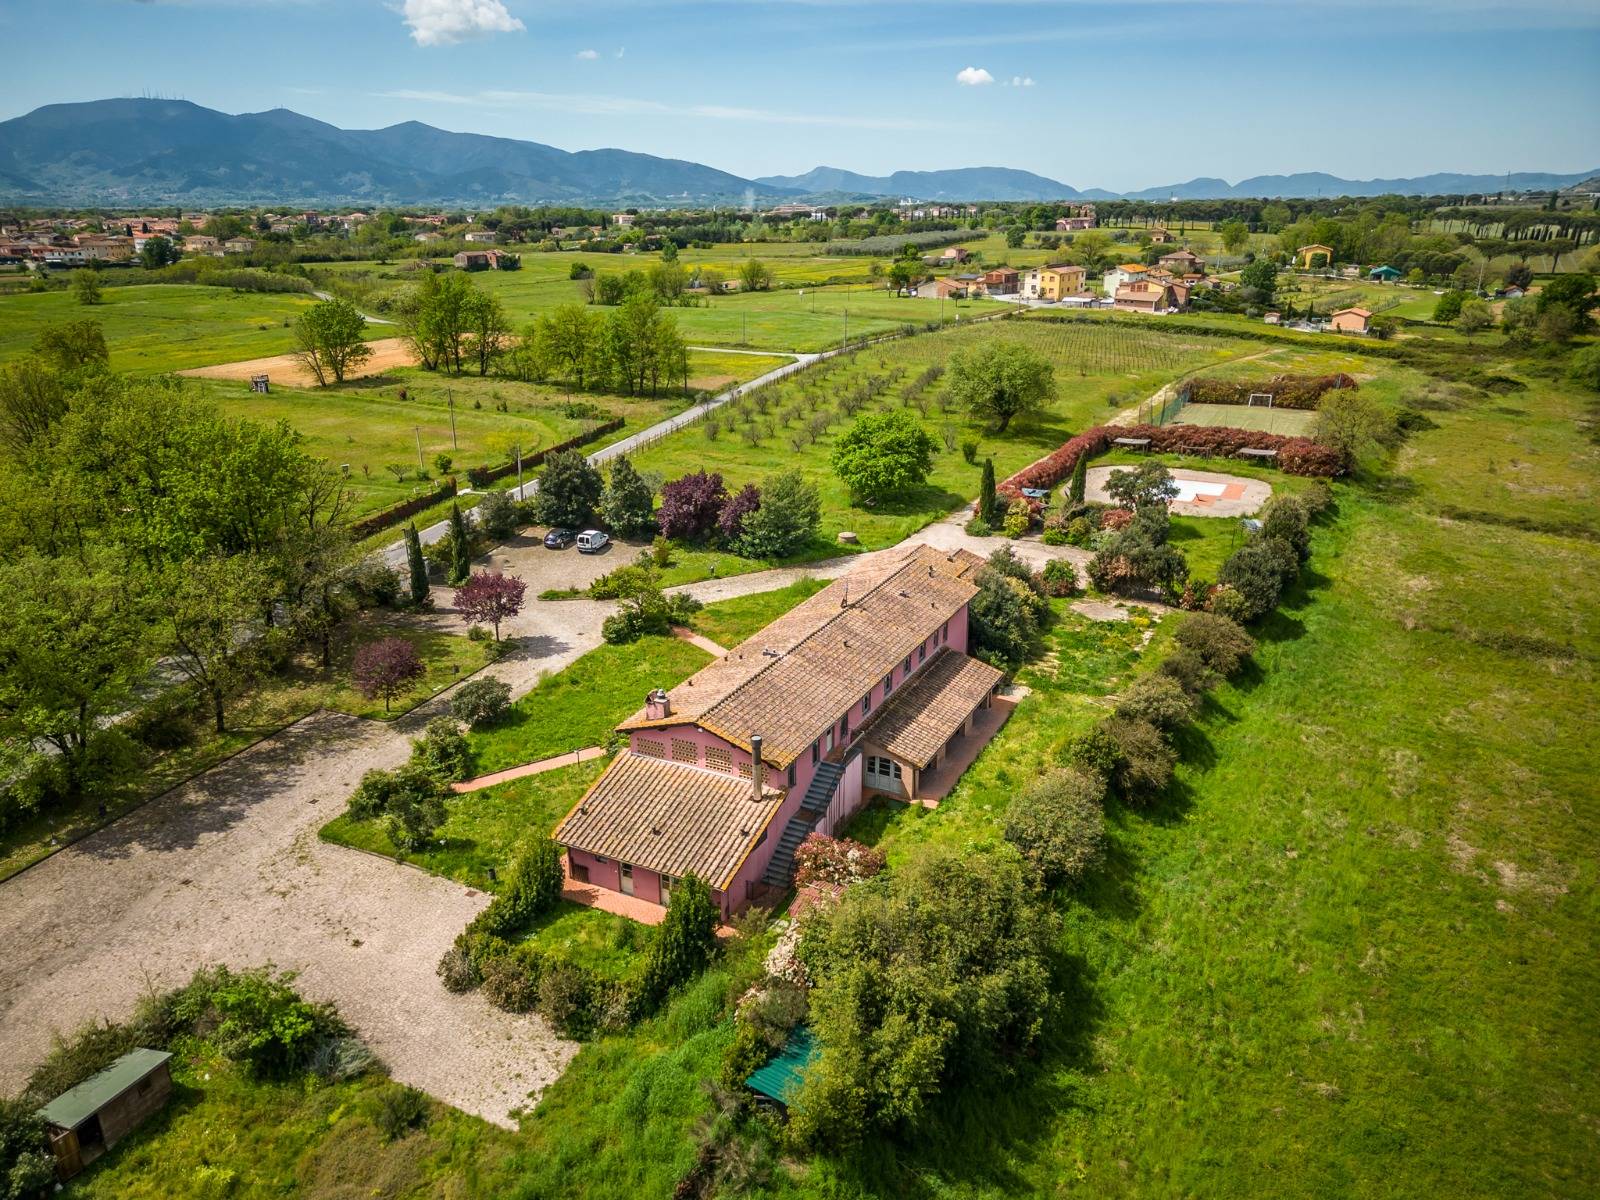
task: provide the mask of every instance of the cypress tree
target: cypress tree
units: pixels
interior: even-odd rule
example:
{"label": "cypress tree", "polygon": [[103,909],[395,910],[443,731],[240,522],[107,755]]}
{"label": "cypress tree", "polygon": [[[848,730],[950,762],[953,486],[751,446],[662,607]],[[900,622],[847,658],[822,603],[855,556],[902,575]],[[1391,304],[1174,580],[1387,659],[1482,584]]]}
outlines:
{"label": "cypress tree", "polygon": [[978,515],[981,520],[993,526],[996,521],[997,498],[995,473],[992,458],[986,458],[982,474],[978,507]]}
{"label": "cypress tree", "polygon": [[453,502],[450,520],[450,529],[452,560],[449,582],[456,587],[467,580],[471,573],[471,548],[470,539],[465,520],[457,502]]}
{"label": "cypress tree", "polygon": [[413,603],[418,606],[423,606],[429,601],[430,589],[426,562],[423,555],[419,537],[414,522],[409,523],[404,535],[409,575],[410,594]]}
{"label": "cypress tree", "polygon": [[1088,453],[1082,453],[1079,457],[1074,467],[1069,486],[1069,498],[1073,504],[1081,504],[1085,501],[1086,485],[1086,476]]}

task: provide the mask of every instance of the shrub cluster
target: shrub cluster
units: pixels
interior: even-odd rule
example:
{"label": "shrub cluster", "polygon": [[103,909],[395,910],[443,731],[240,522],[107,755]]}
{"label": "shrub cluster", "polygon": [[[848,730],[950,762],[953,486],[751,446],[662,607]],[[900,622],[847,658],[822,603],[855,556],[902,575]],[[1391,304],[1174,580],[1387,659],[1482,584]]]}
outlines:
{"label": "shrub cluster", "polygon": [[1263,380],[1231,380],[1208,378],[1193,379],[1183,386],[1183,396],[1189,403],[1245,405],[1253,394],[1271,394],[1275,407],[1303,410],[1316,410],[1324,392],[1337,389],[1357,389],[1359,385],[1353,377],[1343,372],[1318,376],[1282,374]]}
{"label": "shrub cluster", "polygon": [[447,818],[444,800],[451,782],[469,777],[474,759],[471,747],[453,716],[431,719],[422,736],[413,741],[410,761],[393,771],[374,769],[366,772],[348,804],[348,816],[363,821],[382,819],[391,842],[400,850],[417,851],[430,841]]}
{"label": "shrub cluster", "polygon": [[845,886],[876,876],[883,868],[887,860],[884,852],[849,838],[836,838],[813,832],[797,848],[794,856],[796,865],[795,884],[798,889],[819,882]]}

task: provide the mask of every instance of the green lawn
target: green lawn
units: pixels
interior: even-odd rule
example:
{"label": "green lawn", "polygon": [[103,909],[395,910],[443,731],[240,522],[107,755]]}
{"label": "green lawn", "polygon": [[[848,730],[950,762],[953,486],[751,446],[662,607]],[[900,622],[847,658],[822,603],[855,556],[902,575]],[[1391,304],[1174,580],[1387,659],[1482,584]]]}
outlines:
{"label": "green lawn", "polygon": [[734,647],[796,605],[824,588],[826,580],[804,579],[782,588],[721,601],[704,609],[694,617],[694,626],[697,631],[726,648]]}
{"label": "green lawn", "polygon": [[26,354],[41,331],[48,326],[88,319],[102,324],[114,371],[139,373],[166,372],[289,352],[294,348],[291,322],[316,300],[308,295],[237,292],[224,288],[189,285],[140,285],[104,289],[102,304],[81,306],[69,291],[0,295],[0,362]]}
{"label": "green lawn", "polygon": [[489,868],[504,872],[518,845],[526,838],[551,831],[605,767],[605,760],[595,760],[449,797],[447,822],[439,831],[440,845],[412,853],[402,853],[393,845],[378,822],[356,821],[342,814],[324,826],[319,834],[324,840],[404,860],[468,886],[493,892],[497,885],[488,879]]}
{"label": "green lawn", "polygon": [[507,716],[494,726],[470,733],[480,775],[608,742],[616,724],[643,706],[644,698],[653,687],[671,687],[710,661],[706,652],[673,636],[646,637],[628,645],[600,645],[560,672],[547,676],[513,705]]}

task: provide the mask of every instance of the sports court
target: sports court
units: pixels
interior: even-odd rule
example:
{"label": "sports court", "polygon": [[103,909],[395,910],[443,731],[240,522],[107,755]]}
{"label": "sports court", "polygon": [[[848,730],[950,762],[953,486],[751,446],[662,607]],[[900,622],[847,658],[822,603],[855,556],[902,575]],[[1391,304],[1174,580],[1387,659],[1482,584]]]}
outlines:
{"label": "sports court", "polygon": [[[1176,515],[1215,517],[1239,517],[1256,513],[1271,495],[1271,486],[1263,481],[1225,474],[1174,467],[1170,475],[1180,491],[1169,505],[1169,511]],[[1086,499],[1103,503],[1114,503],[1106,488],[1113,471],[1129,469],[1124,467],[1091,467],[1086,474]]]}
{"label": "sports court", "polygon": [[1164,423],[1240,428],[1286,436],[1309,436],[1317,414],[1313,411],[1271,407],[1265,405],[1207,404],[1190,403],[1183,406]]}

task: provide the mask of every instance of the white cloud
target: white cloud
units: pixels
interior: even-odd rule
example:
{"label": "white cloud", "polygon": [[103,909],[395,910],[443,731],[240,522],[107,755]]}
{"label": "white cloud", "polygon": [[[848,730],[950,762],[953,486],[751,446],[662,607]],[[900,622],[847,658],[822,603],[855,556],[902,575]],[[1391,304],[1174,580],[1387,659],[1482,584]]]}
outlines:
{"label": "white cloud", "polygon": [[957,73],[956,80],[959,84],[967,86],[984,86],[994,83],[994,78],[987,69],[969,66]]}
{"label": "white cloud", "polygon": [[501,32],[523,31],[525,27],[522,21],[512,16],[501,0],[405,0],[403,8],[404,22],[410,29],[412,38],[420,46],[448,45]]}
{"label": "white cloud", "polygon": [[1013,76],[1007,86],[1023,88],[1030,88],[1036,85],[1032,77],[1028,76]]}
{"label": "white cloud", "polygon": [[585,49],[577,52],[576,58],[580,60],[584,60],[588,61],[597,59],[599,56],[597,51],[593,49]]}
{"label": "white cloud", "polygon": [[614,58],[621,59],[625,56],[625,47],[619,47],[615,52]]}

